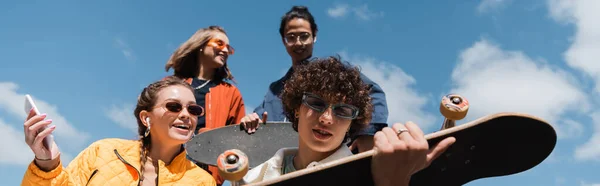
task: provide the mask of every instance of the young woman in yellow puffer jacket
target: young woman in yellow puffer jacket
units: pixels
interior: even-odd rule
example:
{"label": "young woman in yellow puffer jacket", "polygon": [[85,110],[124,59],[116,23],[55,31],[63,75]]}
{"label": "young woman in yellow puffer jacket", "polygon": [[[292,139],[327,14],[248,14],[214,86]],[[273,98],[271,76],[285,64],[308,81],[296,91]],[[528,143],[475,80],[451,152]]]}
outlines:
{"label": "young woman in yellow puffer jacket", "polygon": [[36,115],[31,111],[24,125],[26,141],[35,155],[35,159],[30,163],[21,184],[25,186],[34,185],[130,185],[195,185],[212,186],[216,185],[214,178],[208,173],[187,159],[183,144],[191,138],[197,123],[198,116],[204,114],[204,109],[196,103],[193,91],[190,85],[177,77],[171,77],[161,81],[155,82],[144,89],[138,99],[137,106],[134,112],[139,128],[138,132],[140,136],[140,140],[106,139],[96,141],[74,158],[67,167],[63,168],[58,147],[54,141],[50,141],[51,147],[47,148],[43,144],[43,139],[55,130],[56,126],[49,126],[53,122],[46,119],[46,114]]}

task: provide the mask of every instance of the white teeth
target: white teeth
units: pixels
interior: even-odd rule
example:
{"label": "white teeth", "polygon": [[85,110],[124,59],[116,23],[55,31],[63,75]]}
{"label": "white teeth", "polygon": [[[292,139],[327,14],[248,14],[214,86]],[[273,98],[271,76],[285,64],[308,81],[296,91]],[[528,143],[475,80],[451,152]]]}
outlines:
{"label": "white teeth", "polygon": [[189,129],[189,126],[185,125],[175,125],[175,127],[185,129]]}

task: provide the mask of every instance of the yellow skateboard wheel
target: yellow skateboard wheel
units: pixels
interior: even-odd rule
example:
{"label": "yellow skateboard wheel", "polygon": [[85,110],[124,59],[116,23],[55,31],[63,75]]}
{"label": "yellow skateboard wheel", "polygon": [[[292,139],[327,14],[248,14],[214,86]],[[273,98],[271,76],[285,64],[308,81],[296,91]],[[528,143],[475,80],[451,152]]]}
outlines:
{"label": "yellow skateboard wheel", "polygon": [[443,116],[448,119],[453,120],[460,120],[466,117],[469,108],[469,104],[468,100],[461,96],[456,94],[449,94],[447,95],[442,97],[442,99],[440,105],[440,111]]}
{"label": "yellow skateboard wheel", "polygon": [[231,181],[235,181],[240,180],[245,176],[248,170],[248,159],[246,155],[241,151],[237,149],[233,149],[223,152],[225,153],[220,154],[217,160],[217,165],[219,174],[223,179]]}

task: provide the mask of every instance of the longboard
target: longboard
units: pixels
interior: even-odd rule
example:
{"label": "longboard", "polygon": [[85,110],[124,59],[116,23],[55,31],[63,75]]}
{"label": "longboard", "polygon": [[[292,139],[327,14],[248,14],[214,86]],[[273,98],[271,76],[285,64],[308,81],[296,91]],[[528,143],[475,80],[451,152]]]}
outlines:
{"label": "longboard", "polygon": [[298,147],[298,134],[293,128],[291,122],[268,122],[260,124],[258,130],[252,134],[248,134],[239,124],[222,127],[206,131],[195,135],[191,140],[186,143],[186,150],[190,158],[197,162],[209,165],[217,166],[217,159],[220,154],[230,149],[238,149],[244,152],[249,160],[249,167],[252,168],[267,160],[281,148],[288,147]]}
{"label": "longboard", "polygon": [[[557,137],[555,130],[549,123],[537,117],[521,113],[514,113],[508,112],[489,115],[461,125],[456,126],[455,121],[465,117],[469,108],[468,101],[459,95],[450,94],[443,97],[440,106],[440,111],[445,118],[440,131],[428,134],[425,137],[431,147],[447,137],[452,136],[456,138],[456,142],[426,168],[413,175],[410,182],[410,186],[434,186],[438,185],[451,186],[463,185],[477,179],[491,177],[504,176],[514,174],[528,170],[538,165],[550,155],[556,145]],[[373,185],[371,166],[371,160],[375,150],[368,151],[283,175],[276,178],[255,183],[251,183],[247,185],[284,185],[288,186],[303,185],[339,185],[352,186]],[[241,179],[248,171],[248,162],[253,163],[255,160],[246,156],[243,151],[237,147],[231,147],[218,157],[219,174],[228,180],[233,181]],[[268,157],[274,155],[269,153]]]}
{"label": "longboard", "polygon": [[[499,113],[480,118],[474,121],[429,134],[425,136],[430,146],[437,143],[447,137],[452,136],[456,137],[456,142],[428,167],[413,175],[410,182],[410,186],[458,186],[480,178],[503,176],[514,174],[525,171],[534,167],[546,159],[553,150],[556,143],[556,133],[551,125],[539,118],[521,113]],[[375,151],[371,150],[327,163],[286,174],[276,178],[248,185],[297,186],[302,185],[339,185],[352,186],[373,185],[371,174],[371,159]]]}

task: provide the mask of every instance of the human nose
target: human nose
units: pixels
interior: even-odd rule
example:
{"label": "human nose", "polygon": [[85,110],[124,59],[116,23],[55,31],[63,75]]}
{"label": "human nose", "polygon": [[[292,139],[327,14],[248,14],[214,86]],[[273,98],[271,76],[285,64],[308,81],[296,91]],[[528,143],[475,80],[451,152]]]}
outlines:
{"label": "human nose", "polygon": [[319,118],[320,122],[323,124],[328,124],[328,125],[332,124],[332,119],[333,121],[332,114],[332,110],[330,107],[328,108],[323,112]]}
{"label": "human nose", "polygon": [[221,48],[222,51],[228,54],[229,54],[230,50],[229,52],[229,47],[225,46]]}
{"label": "human nose", "polygon": [[188,108],[184,108],[179,114],[179,119],[185,120],[183,119],[189,119],[191,114],[188,112]]}

